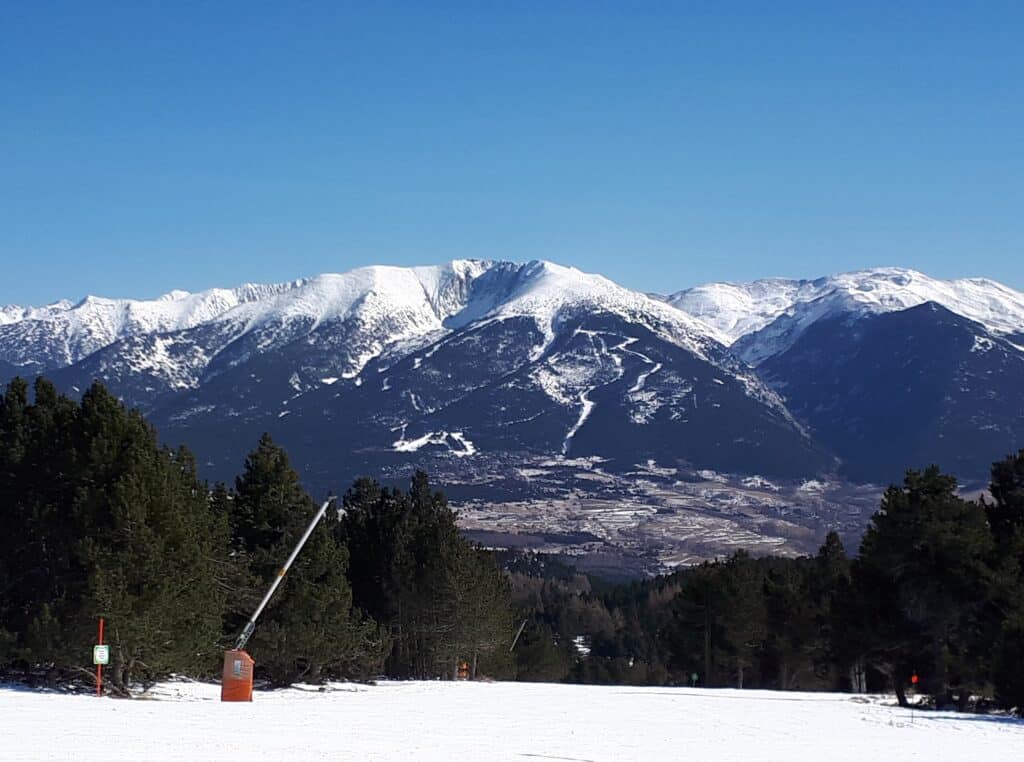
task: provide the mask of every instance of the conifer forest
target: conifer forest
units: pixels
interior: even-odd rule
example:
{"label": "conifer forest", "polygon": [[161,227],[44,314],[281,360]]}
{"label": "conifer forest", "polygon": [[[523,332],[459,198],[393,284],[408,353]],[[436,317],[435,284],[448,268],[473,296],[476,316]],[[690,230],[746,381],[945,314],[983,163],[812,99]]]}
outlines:
{"label": "conifer forest", "polygon": [[[317,527],[264,614],[248,647],[266,686],[333,680],[490,678],[534,681],[895,693],[902,706],[911,698],[964,711],[1024,710],[1024,455],[1023,450],[992,465],[990,490],[975,501],[959,495],[956,478],[939,467],[907,471],[902,483],[888,487],[857,548],[844,548],[837,534],[829,533],[817,554],[798,558],[749,555],[745,552],[650,578],[619,584],[577,572],[565,559],[478,547],[460,536],[455,511],[422,471],[402,489],[361,478],[349,487]],[[223,652],[232,643],[318,507],[283,449],[266,434],[254,443],[232,484],[206,483],[188,449],[164,447],[152,425],[97,383],[73,401],[41,377],[31,385],[18,378],[8,384],[0,400],[0,666],[4,678],[40,685],[92,686],[91,653],[98,617],[104,616],[111,653],[107,687],[114,694],[176,674],[200,678],[218,676]]]}

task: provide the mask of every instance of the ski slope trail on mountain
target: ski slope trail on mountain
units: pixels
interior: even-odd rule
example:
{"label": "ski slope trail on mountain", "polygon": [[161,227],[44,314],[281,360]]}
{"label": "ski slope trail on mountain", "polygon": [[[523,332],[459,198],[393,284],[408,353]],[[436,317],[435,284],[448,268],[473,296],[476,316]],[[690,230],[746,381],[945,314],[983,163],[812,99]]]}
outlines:
{"label": "ski slope trail on mountain", "polygon": [[253,704],[221,704],[215,684],[163,683],[147,694],[155,700],[120,700],[0,689],[0,745],[5,760],[198,760],[202,759],[287,760],[490,760],[604,762],[631,760],[876,760],[1016,760],[1024,756],[1024,722],[1006,718],[936,712],[908,712],[885,704],[892,699],[836,694],[500,683],[408,682],[372,686],[332,685],[324,693],[310,686],[257,694]]}

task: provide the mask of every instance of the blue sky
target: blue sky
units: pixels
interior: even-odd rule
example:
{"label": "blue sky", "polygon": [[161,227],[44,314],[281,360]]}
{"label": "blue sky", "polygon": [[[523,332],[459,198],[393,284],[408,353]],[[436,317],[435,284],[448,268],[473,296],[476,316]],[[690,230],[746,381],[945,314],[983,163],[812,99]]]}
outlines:
{"label": "blue sky", "polygon": [[424,264],[465,257],[553,260],[600,272],[634,289],[669,291],[711,280],[743,280],[772,275],[807,277],[882,264],[914,267],[938,276],[985,275],[1024,289],[1024,4],[1018,2],[547,2],[53,3],[5,3],[0,17],[0,303],[34,304],[92,294],[150,297],[171,289],[281,280],[373,263]]}

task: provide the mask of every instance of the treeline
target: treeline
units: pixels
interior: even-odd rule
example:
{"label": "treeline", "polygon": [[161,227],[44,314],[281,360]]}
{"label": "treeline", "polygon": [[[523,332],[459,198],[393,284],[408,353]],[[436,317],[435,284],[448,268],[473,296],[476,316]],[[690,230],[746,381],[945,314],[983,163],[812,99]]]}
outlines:
{"label": "treeline", "polygon": [[[888,489],[853,559],[833,533],[813,558],[752,557],[744,553],[628,585],[609,585],[544,556],[486,553],[459,536],[454,512],[421,472],[404,491],[361,479],[342,497],[343,512],[328,511],[264,614],[249,645],[260,677],[273,684],[338,678],[441,678],[461,674],[530,680],[815,690],[894,691],[905,705],[912,675],[920,677],[916,689],[936,705],[966,708],[978,700],[1024,710],[1024,451],[994,465],[989,495],[974,502],[958,496],[955,479],[935,469],[908,472],[903,485]],[[204,483],[188,450],[163,448],[148,423],[96,383],[76,403],[39,378],[32,389],[16,378],[0,399],[0,676],[47,682],[91,680],[97,617],[105,617],[112,661],[107,673],[114,692],[175,673],[199,676],[219,675],[222,651],[230,646],[317,508],[282,449],[264,435],[231,485]]]}
{"label": "treeline", "polygon": [[[31,395],[27,383],[17,378],[6,387],[0,405],[0,672],[18,678],[53,682],[91,679],[91,647],[96,641],[97,617],[104,616],[111,657],[107,684],[120,693],[132,682],[156,680],[172,674],[218,675],[223,649],[229,647],[318,507],[302,487],[283,450],[265,435],[250,455],[234,485],[209,485],[198,478],[194,458],[186,448],[164,448],[147,422],[95,383],[78,402],[61,395],[46,379],[36,380]],[[435,677],[452,675],[462,662],[495,675],[510,675],[509,647],[513,634],[509,585],[492,556],[463,540],[442,494],[431,490],[425,475],[418,473],[407,493],[361,480],[343,497],[344,515],[328,510],[264,614],[248,647],[257,662],[257,676],[274,683],[374,676]]]}
{"label": "treeline", "polygon": [[523,678],[604,683],[669,684],[811,690],[894,691],[905,706],[913,676],[918,675],[917,692],[934,705],[967,709],[975,700],[1024,711],[1024,453],[994,464],[989,496],[973,502],[958,496],[955,479],[934,468],[908,472],[903,485],[888,489],[863,538],[857,558],[849,559],[837,535],[831,532],[815,557],[754,559],[742,550],[724,561],[706,563],[652,579],[605,589],[555,561],[538,557],[506,559],[517,603],[530,613],[518,657]]}

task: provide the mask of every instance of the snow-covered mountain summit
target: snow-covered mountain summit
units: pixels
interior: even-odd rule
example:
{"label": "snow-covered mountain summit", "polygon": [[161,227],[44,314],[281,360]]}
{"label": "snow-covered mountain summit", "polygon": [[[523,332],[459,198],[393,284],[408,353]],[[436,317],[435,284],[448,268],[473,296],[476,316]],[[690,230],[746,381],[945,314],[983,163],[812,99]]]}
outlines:
{"label": "snow-covered mountain summit", "polygon": [[348,369],[350,373],[394,343],[418,339],[484,319],[529,315],[549,337],[556,322],[578,309],[598,309],[645,322],[674,342],[703,355],[708,343],[722,343],[726,338],[696,320],[653,299],[616,285],[604,277],[543,261],[520,263],[457,259],[439,266],[415,267],[372,266],[278,284],[247,284],[231,289],[216,288],[194,293],[176,290],[153,300],[112,299],[89,296],[77,303],[63,301],[42,307],[0,307],[0,360],[35,371],[69,366],[119,341],[156,334],[180,337],[196,328],[214,326],[218,346],[203,348],[208,358],[248,335],[258,335],[256,350],[267,350],[333,322],[357,323],[366,345],[362,362]]}
{"label": "snow-covered mountain summit", "polygon": [[189,329],[215,319],[241,305],[262,302],[277,294],[297,288],[302,282],[268,285],[247,284],[233,289],[216,288],[197,293],[174,291],[152,300],[114,299],[89,295],[77,303],[64,300],[41,307],[0,306],[0,356],[16,365],[27,365],[41,370],[69,365],[121,339],[140,334],[167,333]]}
{"label": "snow-covered mountain summit", "polygon": [[76,394],[98,378],[128,404],[146,413],[162,433],[194,446],[206,462],[235,463],[254,431],[271,431],[291,444],[309,470],[327,477],[340,462],[372,472],[406,457],[421,458],[429,449],[466,458],[487,452],[488,457],[600,457],[618,461],[624,469],[653,458],[714,468],[751,468],[802,476],[830,467],[832,461],[789,414],[779,397],[727,351],[725,335],[662,301],[622,287],[603,277],[549,262],[458,260],[432,267],[368,267],[279,284],[192,293],[176,291],[153,301],[88,298],[76,304],[6,309],[0,331],[0,372],[7,377],[43,372],[62,390]]}
{"label": "snow-covered mountain summit", "polygon": [[790,347],[809,326],[822,319],[845,315],[867,315],[902,311],[929,302],[934,302],[954,313],[978,322],[996,335],[1012,335],[1024,331],[1024,294],[992,280],[977,278],[950,280],[936,279],[914,270],[898,268],[877,268],[806,280],[765,279],[747,283],[712,283],[684,290],[666,297],[668,303],[717,329],[747,362],[756,365]]}
{"label": "snow-covered mountain summit", "polygon": [[462,312],[450,321],[450,325],[464,324],[472,320],[483,318],[529,317],[533,319],[544,334],[550,338],[560,322],[582,310],[610,313],[631,321],[640,322],[669,341],[705,357],[710,344],[727,344],[727,337],[708,325],[684,312],[667,307],[662,301],[625,288],[604,277],[546,261],[533,261],[522,265],[505,262],[497,263],[479,280]]}

